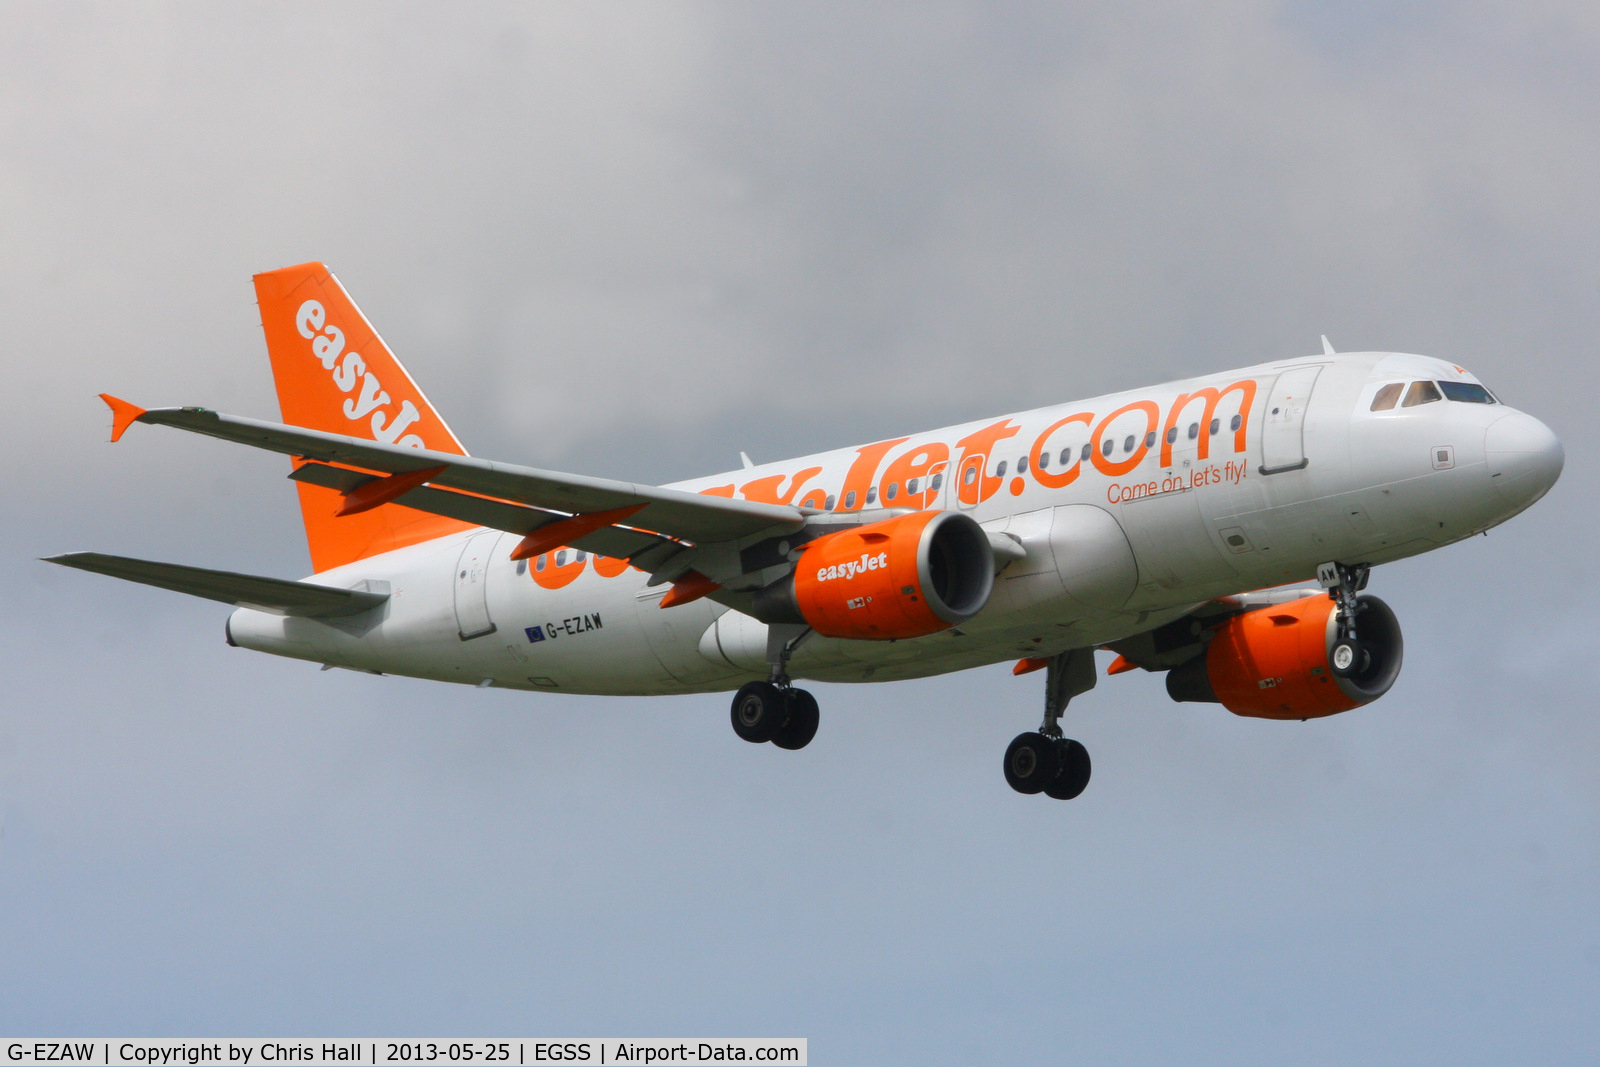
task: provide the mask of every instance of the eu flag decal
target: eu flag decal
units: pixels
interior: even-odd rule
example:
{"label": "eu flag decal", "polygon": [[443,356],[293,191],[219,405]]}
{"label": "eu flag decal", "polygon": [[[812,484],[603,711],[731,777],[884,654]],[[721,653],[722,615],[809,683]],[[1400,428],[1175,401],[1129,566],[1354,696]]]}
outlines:
{"label": "eu flag decal", "polygon": [[533,626],[525,628],[525,632],[530,643],[543,642],[546,638],[542,626]]}

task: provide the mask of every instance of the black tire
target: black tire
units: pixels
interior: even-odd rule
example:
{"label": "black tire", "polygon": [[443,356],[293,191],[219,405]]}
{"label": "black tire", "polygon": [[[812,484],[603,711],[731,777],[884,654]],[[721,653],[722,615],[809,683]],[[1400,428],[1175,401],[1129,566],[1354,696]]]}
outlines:
{"label": "black tire", "polygon": [[1007,748],[1004,760],[1003,769],[1007,783],[1017,792],[1030,795],[1040,793],[1056,778],[1060,765],[1060,756],[1054,740],[1036,732],[1019,734]]}
{"label": "black tire", "polygon": [[787,723],[774,734],[771,740],[776,747],[788,750],[802,749],[815,737],[819,723],[819,709],[816,700],[809,692],[792,688],[789,692],[789,715]]}
{"label": "black tire", "polygon": [[1080,795],[1088,785],[1091,775],[1091,761],[1085,746],[1076,740],[1063,739],[1057,742],[1060,768],[1058,775],[1044,790],[1047,796],[1060,800],[1070,800]]}
{"label": "black tire", "polygon": [[736,734],[746,742],[761,743],[771,740],[789,719],[788,703],[782,690],[769,682],[751,682],[740,688],[733,699],[731,710],[731,723]]}
{"label": "black tire", "polygon": [[1360,672],[1367,664],[1369,657],[1358,641],[1347,638],[1342,638],[1336,641],[1329,653],[1329,667],[1335,675],[1341,677],[1350,677]]}

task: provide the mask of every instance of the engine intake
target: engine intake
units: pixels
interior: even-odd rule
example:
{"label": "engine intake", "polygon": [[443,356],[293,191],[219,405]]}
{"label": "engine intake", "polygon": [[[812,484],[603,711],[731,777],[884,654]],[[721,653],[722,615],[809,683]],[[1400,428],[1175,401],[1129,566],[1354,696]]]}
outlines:
{"label": "engine intake", "polygon": [[988,601],[994,582],[994,555],[985,532],[971,517],[959,512],[921,511],[826,535],[806,545],[792,574],[758,592],[753,613],[764,622],[802,622],[823,636],[875,640],[917,637],[943,631],[976,615]]}
{"label": "engine intake", "polygon": [[1168,672],[1167,689],[1173,700],[1218,702],[1237,715],[1277,719],[1301,719],[1331,715],[1377,700],[1391,688],[1400,673],[1404,644],[1396,615],[1382,600],[1372,596],[1358,597],[1357,629],[1364,661],[1350,676],[1336,675],[1329,658],[1337,636],[1334,601],[1321,595],[1251,611],[1231,618],[1216,631],[1204,654]]}

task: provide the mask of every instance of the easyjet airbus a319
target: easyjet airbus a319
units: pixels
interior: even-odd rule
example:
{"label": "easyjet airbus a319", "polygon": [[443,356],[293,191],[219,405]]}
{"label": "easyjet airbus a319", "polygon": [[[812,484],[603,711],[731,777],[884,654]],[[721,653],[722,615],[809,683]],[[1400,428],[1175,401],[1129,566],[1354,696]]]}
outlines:
{"label": "easyjet airbus a319", "polygon": [[1450,545],[1506,521],[1545,495],[1564,466],[1561,443],[1541,421],[1503,404],[1468,372],[1446,360],[1396,353],[1324,353],[942,428],[658,488],[472,458],[328,270],[316,262],[256,276],[258,302],[284,423],[269,423],[192,407],[147,410],[108,395],[115,441],[135,422],[165,425],[290,456],[315,574],[296,582],[83,552],[51,561],[229,603],[228,644],[360,671],[553,693],[674,694],[733,690],[731,726],[743,740],[800,750],[818,730],[818,703],[794,681],[885,682],[1016,660],[1016,673],[1045,670],[1044,723],[1010,742],[1002,766],[1013,789],[1069,800],[1089,782],[1089,754],[1058,727],[1067,701],[1096,685],[1095,649],[1116,653],[1108,672],[1163,671],[1173,700],[1218,702],[1234,714],[1296,721],[1343,712],[1384,696],[1402,668],[1402,632],[1391,608],[1363,591],[1372,566]]}

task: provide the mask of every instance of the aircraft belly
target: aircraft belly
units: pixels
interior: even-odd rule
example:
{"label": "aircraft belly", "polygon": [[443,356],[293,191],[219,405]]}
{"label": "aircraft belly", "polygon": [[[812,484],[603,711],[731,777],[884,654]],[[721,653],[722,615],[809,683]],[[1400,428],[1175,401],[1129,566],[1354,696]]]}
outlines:
{"label": "aircraft belly", "polygon": [[1119,507],[1119,515],[1138,562],[1140,590],[1135,600],[1141,604],[1231,583],[1237,576],[1237,570],[1212,540],[1200,510],[1199,497],[1204,490],[1192,489],[1125,501]]}
{"label": "aircraft belly", "polygon": [[701,691],[735,687],[743,681],[743,672],[729,663],[708,657],[701,652],[702,639],[708,629],[728,608],[708,598],[669,608],[661,609],[660,602],[668,589],[666,585],[650,588],[641,585],[632,595],[635,626],[644,636],[660,670],[682,691]]}

